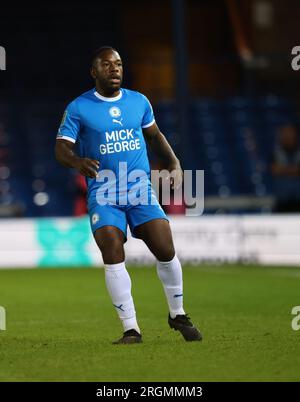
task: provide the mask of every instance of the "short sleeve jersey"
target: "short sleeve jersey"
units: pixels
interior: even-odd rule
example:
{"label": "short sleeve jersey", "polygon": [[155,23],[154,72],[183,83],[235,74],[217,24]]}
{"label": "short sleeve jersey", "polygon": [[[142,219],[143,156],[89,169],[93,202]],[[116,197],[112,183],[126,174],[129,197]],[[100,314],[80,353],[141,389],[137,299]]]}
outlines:
{"label": "short sleeve jersey", "polygon": [[[155,121],[151,104],[147,98],[141,93],[121,88],[118,96],[112,98],[102,97],[95,88],[84,93],[69,104],[65,111],[58,131],[57,138],[64,139],[78,144],[79,156],[98,160],[100,164],[100,171],[107,169],[115,173],[117,184],[120,178],[119,163],[126,162],[127,175],[136,170],[142,170],[150,178],[150,169],[146,146],[142,129],[152,126]],[[96,179],[87,178],[88,189],[89,193],[101,185]]]}

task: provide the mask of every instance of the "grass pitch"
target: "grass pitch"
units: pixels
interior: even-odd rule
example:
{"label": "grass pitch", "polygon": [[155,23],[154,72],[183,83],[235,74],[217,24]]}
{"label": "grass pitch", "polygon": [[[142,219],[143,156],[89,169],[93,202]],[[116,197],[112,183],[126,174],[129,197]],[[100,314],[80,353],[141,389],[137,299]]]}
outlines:
{"label": "grass pitch", "polygon": [[144,343],[135,345],[112,345],[111,341],[121,337],[122,329],[105,287],[103,269],[58,269],[0,270],[0,305],[5,307],[7,315],[7,331],[0,331],[0,381],[300,381],[300,331],[293,331],[291,325],[293,306],[300,305],[300,268],[268,268],[245,266],[231,266],[215,267],[211,266],[193,267],[185,266],[184,271],[184,293],[185,309],[202,331],[204,338],[203,342],[186,343],[179,333],[169,329],[167,322],[167,307],[163,291],[154,268],[129,268],[133,285],[133,293],[140,326],[143,333]]}

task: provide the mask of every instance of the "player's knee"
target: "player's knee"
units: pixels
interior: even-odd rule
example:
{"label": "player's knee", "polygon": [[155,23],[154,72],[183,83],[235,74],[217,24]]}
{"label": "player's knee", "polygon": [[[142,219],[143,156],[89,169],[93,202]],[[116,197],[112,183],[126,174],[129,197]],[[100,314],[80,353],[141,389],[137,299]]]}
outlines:
{"label": "player's knee", "polygon": [[173,245],[172,244],[168,246],[166,246],[160,250],[157,250],[156,254],[155,252],[155,257],[156,257],[158,261],[165,262],[171,261],[174,257],[175,255],[175,250]]}
{"label": "player's knee", "polygon": [[124,261],[125,257],[124,249],[123,244],[124,243],[120,236],[117,236],[112,233],[106,232],[105,235],[97,235],[95,236],[97,244],[102,254],[102,257],[105,264],[115,264]]}
{"label": "player's knee", "polygon": [[99,246],[102,254],[103,260],[105,264],[114,264],[122,262],[125,258],[123,244],[119,239],[110,239],[109,241],[105,241],[100,244]]}

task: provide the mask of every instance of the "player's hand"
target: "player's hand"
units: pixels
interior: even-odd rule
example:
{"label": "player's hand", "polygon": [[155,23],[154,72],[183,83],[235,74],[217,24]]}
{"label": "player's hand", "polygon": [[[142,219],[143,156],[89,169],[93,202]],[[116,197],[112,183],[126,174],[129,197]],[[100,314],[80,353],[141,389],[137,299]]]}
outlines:
{"label": "player's hand", "polygon": [[99,167],[99,161],[87,158],[79,158],[77,163],[75,167],[81,174],[90,178],[96,178],[98,173]]}
{"label": "player's hand", "polygon": [[180,164],[179,161],[177,163],[168,167],[168,171],[173,174],[169,176],[170,184],[172,189],[177,189],[182,185],[183,179],[183,172]]}

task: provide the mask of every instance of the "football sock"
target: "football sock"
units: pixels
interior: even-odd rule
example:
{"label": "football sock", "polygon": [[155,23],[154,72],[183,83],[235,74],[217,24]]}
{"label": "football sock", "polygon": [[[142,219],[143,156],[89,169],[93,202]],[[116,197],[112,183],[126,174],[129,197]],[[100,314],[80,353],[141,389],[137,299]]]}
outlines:
{"label": "football sock", "polygon": [[135,309],[132,296],[131,295],[131,280],[125,266],[125,262],[115,264],[105,264],[105,278],[106,286],[123,326],[124,332],[130,329],[134,329],[140,333],[140,329],[137,323]]}
{"label": "football sock", "polygon": [[167,262],[162,262],[157,260],[157,272],[160,279],[163,285],[169,307],[170,314],[171,318],[175,318],[177,314],[178,315],[184,315],[185,313],[183,307],[183,289],[182,270],[180,262],[176,254],[171,261]]}

